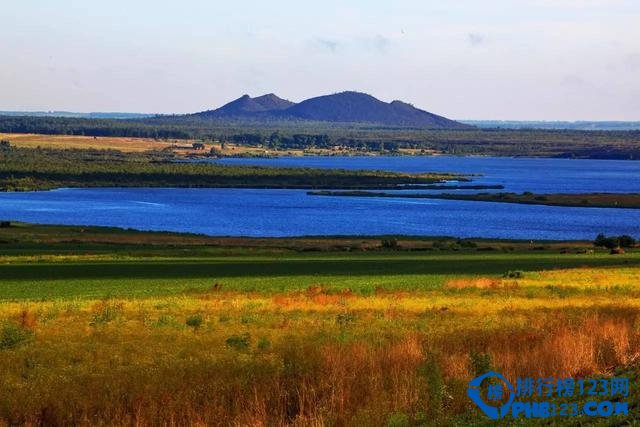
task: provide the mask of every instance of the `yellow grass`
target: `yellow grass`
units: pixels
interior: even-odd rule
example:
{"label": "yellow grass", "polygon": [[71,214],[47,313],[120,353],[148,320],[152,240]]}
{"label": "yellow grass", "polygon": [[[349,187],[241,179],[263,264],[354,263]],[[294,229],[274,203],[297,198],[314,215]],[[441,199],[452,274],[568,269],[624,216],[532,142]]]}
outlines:
{"label": "yellow grass", "polygon": [[[197,140],[165,140],[149,138],[109,137],[102,137],[67,135],[22,134],[6,133],[0,133],[0,140],[9,140],[15,147],[30,148],[40,147],[45,148],[70,149],[112,149],[124,152],[140,152],[170,148],[178,155],[199,155],[208,154],[209,149],[214,148],[218,154],[225,156],[244,155],[260,156],[279,155],[299,156],[308,155],[370,155],[375,153],[358,151],[344,147],[301,149],[275,149],[258,146],[245,146],[226,141],[224,144],[217,142],[207,145],[205,151],[192,150],[184,147],[188,147]],[[418,154],[416,150],[405,150],[404,154]]]}
{"label": "yellow grass", "polygon": [[[568,297],[520,294],[523,287],[542,287],[552,284],[587,287],[591,279],[638,286],[636,268],[614,270],[582,269],[543,272],[521,279],[451,279],[442,291],[416,293],[383,291],[364,297],[346,291],[330,294],[318,285],[304,291],[270,295],[212,291],[171,297],[44,302],[7,302],[0,304],[0,324],[12,325],[25,333],[25,341],[0,351],[0,419],[16,424],[149,425],[384,425],[391,414],[402,413],[431,420],[463,414],[473,410],[465,394],[466,382],[474,376],[471,354],[488,353],[494,366],[512,380],[517,376],[576,377],[610,373],[612,368],[634,362],[640,351],[640,299],[633,297],[620,298],[607,292],[575,294]],[[434,378],[441,378],[444,389],[436,389]]]}
{"label": "yellow grass", "polygon": [[32,148],[40,147],[47,148],[55,148],[98,149],[112,149],[127,152],[140,152],[152,150],[159,150],[176,144],[176,142],[155,140],[150,138],[105,137],[78,136],[64,135],[19,134],[5,134],[0,133],[0,139],[9,140],[11,144],[17,147]]}

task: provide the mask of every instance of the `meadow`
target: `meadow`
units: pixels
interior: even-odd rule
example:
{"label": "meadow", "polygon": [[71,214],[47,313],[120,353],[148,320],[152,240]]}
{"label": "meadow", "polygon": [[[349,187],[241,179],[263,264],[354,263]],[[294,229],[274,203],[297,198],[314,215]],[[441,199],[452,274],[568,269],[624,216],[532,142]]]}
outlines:
{"label": "meadow", "polygon": [[[142,233],[117,229],[19,225],[0,230],[0,425],[360,425],[399,426],[430,425],[494,425],[466,397],[466,382],[493,367],[511,379],[521,375],[585,377],[621,373],[631,377],[632,396],[637,397],[636,364],[640,343],[640,252],[612,256],[586,242],[528,242],[387,237],[271,239],[214,238],[166,233]],[[634,422],[638,414],[634,405],[628,417],[568,419],[571,424]]]}

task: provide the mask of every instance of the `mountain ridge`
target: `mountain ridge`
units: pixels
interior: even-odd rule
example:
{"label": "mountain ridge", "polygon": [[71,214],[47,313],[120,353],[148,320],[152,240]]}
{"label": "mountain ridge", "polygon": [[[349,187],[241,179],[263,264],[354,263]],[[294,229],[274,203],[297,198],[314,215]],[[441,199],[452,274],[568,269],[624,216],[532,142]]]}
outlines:
{"label": "mountain ridge", "polygon": [[188,115],[186,116],[209,119],[297,120],[303,120],[342,123],[366,123],[405,127],[456,129],[473,128],[473,126],[465,124],[419,109],[408,103],[397,100],[387,103],[365,93],[353,91],[346,91],[337,93],[310,98],[297,103],[280,98],[272,93],[253,98],[245,95],[218,108]]}

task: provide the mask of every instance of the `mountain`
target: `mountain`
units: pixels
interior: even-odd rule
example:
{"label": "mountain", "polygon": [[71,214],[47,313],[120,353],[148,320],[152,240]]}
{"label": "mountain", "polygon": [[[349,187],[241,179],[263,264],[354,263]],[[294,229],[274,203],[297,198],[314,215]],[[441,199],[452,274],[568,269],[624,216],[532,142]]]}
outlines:
{"label": "mountain", "polygon": [[274,94],[269,94],[253,98],[248,95],[245,95],[217,109],[194,114],[197,116],[204,117],[233,118],[252,117],[264,113],[270,113],[283,110],[295,105],[293,102],[280,98]]}
{"label": "mountain", "polygon": [[340,93],[312,98],[295,105],[281,113],[302,119],[335,122],[362,122],[375,123],[393,126],[417,127],[426,128],[463,128],[468,126],[459,123],[414,107],[409,104],[399,101],[388,103],[383,102],[368,94],[358,92],[349,91]]}
{"label": "mountain", "polygon": [[312,98],[301,102],[297,104],[280,98],[273,94],[252,98],[248,94],[217,109],[193,114],[187,117],[228,119],[275,120],[301,120],[350,123],[368,123],[389,126],[426,128],[431,129],[457,129],[472,128],[473,126],[457,122],[414,107],[410,104],[399,101],[387,103],[367,94],[353,91],[348,91],[339,93]]}

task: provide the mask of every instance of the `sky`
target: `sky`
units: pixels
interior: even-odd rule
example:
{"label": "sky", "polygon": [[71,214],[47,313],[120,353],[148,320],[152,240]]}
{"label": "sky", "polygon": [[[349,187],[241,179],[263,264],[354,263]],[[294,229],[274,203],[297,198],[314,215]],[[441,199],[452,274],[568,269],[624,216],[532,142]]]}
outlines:
{"label": "sky", "polygon": [[179,1],[151,0],[5,0],[0,11],[0,110],[47,110],[170,113],[187,113],[215,108],[244,94],[256,96],[271,92],[296,102],[310,97],[348,90],[367,92],[385,101],[399,99],[429,111],[456,119],[551,120],[640,120],[640,0],[327,0],[319,1],[269,0],[183,0]]}

